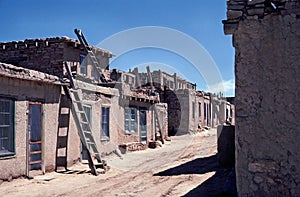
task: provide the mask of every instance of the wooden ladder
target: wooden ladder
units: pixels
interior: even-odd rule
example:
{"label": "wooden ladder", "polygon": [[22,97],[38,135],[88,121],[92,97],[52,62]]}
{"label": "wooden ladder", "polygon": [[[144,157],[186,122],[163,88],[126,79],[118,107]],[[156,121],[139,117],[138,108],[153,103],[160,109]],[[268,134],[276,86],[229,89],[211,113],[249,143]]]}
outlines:
{"label": "wooden ladder", "polygon": [[101,69],[100,65],[91,47],[89,47],[88,43],[83,34],[81,30],[75,29],[74,31],[83,47],[87,54],[87,57],[91,59],[92,63],[92,66],[96,72],[100,79],[103,83],[107,83],[107,80]]}
{"label": "wooden ladder", "polygon": [[[162,128],[163,130],[163,122],[160,121],[158,110],[156,104],[154,104],[155,120],[156,124],[157,122],[156,129],[158,129],[160,136],[160,139],[163,144],[164,144],[164,138]],[[157,127],[158,125],[158,128]]]}
{"label": "wooden ladder", "polygon": [[[97,175],[98,175],[97,171],[95,170],[98,168],[102,168],[105,172],[107,167],[105,161],[101,159],[101,156],[94,137],[92,132],[91,125],[84,110],[82,102],[82,91],[75,82],[72,75],[71,71],[66,61],[65,63],[65,67],[70,81],[70,85],[69,88],[65,88],[66,94],[69,95],[70,100],[71,98],[72,108],[72,112],[76,125],[80,139],[82,143],[83,147],[87,152],[87,155],[90,169],[91,169],[92,174]],[[94,158],[98,161],[96,163],[93,158]]]}

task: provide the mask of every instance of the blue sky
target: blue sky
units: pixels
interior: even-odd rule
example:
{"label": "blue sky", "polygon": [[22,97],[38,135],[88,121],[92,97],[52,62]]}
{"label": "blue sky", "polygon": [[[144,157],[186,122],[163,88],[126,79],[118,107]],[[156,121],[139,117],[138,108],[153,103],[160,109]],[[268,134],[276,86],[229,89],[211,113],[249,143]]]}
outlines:
{"label": "blue sky", "polygon": [[[82,29],[86,37],[90,44],[96,45],[105,39],[119,32],[132,28],[147,26],[158,26],[171,28],[184,33],[194,39],[204,47],[213,59],[221,73],[225,88],[226,96],[233,96],[234,92],[233,88],[234,80],[234,50],[232,46],[232,40],[231,36],[225,36],[223,32],[222,20],[226,18],[226,0],[211,0],[207,1],[199,0],[118,0],[111,1],[107,0],[93,0],[87,1],[71,0],[73,1],[53,0],[44,1],[36,0],[18,1],[4,0],[0,0],[0,21],[1,31],[0,42],[23,40],[27,38],[39,38],[65,36],[76,38],[73,30],[76,28]],[[197,84],[198,89],[207,89],[205,81],[201,75],[193,70],[193,65],[185,59],[169,51],[159,49],[147,48],[132,51],[117,57],[111,63],[111,68],[117,68],[123,70],[127,70],[138,65],[149,65],[158,68],[162,65],[162,69],[169,67],[179,73],[190,81]]]}

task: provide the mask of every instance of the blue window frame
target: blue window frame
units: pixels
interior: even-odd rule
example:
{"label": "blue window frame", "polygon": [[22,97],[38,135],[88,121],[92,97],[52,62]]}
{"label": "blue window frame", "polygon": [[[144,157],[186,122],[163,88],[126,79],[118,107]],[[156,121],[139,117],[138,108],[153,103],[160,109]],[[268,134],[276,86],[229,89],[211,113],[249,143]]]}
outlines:
{"label": "blue window frame", "polygon": [[136,134],[137,132],[137,108],[135,107],[125,107],[125,133],[128,134]]}
{"label": "blue window frame", "polygon": [[15,155],[15,149],[14,122],[15,109],[14,108],[14,100],[4,98],[0,98],[0,157],[12,156]]}

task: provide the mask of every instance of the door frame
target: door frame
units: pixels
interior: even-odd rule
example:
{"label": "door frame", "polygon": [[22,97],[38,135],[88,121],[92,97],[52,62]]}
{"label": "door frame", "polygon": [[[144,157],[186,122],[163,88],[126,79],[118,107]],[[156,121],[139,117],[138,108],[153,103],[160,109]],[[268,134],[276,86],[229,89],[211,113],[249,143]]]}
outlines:
{"label": "door frame", "polygon": [[[148,135],[147,120],[147,115],[148,109],[145,107],[140,107],[139,110],[139,126],[138,124],[139,130],[139,134],[140,142],[147,142],[148,140]],[[141,112],[144,111],[145,113],[145,122],[146,140],[142,140],[142,136],[141,134],[142,130],[141,119]]]}
{"label": "door frame", "polygon": [[[41,158],[40,162],[36,162],[41,164],[41,170],[43,174],[45,173],[44,156],[44,126],[43,122],[44,118],[43,112],[44,108],[43,103],[42,101],[32,100],[28,100],[27,103],[27,115],[26,134],[27,138],[26,143],[26,163],[27,175],[28,177],[31,170],[30,169],[30,146],[30,105],[32,104],[36,104],[40,105],[40,133],[41,137],[40,141],[33,143],[34,144],[41,144],[41,151],[40,149]],[[34,150],[33,152],[35,152]]]}

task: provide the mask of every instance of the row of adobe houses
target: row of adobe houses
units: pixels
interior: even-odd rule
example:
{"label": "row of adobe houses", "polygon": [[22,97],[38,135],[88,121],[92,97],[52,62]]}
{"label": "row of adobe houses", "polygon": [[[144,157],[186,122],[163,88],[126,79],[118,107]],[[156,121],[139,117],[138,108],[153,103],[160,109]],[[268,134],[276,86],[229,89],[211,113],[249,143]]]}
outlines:
{"label": "row of adobe houses", "polygon": [[197,91],[195,85],[177,76],[168,74],[160,70],[144,73],[140,73],[137,68],[126,72],[109,68],[109,60],[113,56],[111,52],[91,46],[97,58],[102,71],[107,79],[107,83],[102,83],[96,75],[89,59],[81,44],[76,40],[65,37],[37,39],[28,39],[24,41],[0,43],[0,164],[0,179],[5,180],[21,176],[29,176],[32,171],[39,170],[44,173],[50,171],[69,166],[85,158],[85,154],[82,148],[72,113],[70,101],[63,89],[69,86],[70,81],[66,79],[66,73],[65,62],[72,72],[76,79],[75,81],[82,90],[82,97],[85,114],[91,123],[92,130],[95,140],[103,155],[108,154],[121,147],[126,151],[146,149],[151,142],[165,139],[169,136],[199,131],[204,128],[215,127],[229,121],[234,124],[234,104],[216,96],[202,91]]}

